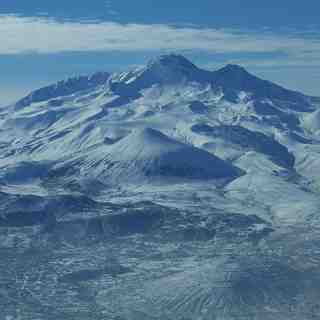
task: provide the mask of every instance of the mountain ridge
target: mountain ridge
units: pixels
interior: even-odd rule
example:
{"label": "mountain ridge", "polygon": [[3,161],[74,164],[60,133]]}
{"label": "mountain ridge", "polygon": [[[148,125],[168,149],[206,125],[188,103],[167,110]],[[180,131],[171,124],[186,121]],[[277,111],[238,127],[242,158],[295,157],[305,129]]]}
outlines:
{"label": "mountain ridge", "polygon": [[[97,86],[105,84],[108,79],[110,74],[106,72],[98,72],[88,76],[78,76],[69,78],[65,80],[57,81],[59,82],[38,89],[30,93],[25,97],[18,101],[15,105],[16,109],[22,108],[28,105],[33,102],[41,102],[47,100],[69,95],[83,90],[88,90],[93,88]],[[54,101],[52,106],[58,106],[59,102],[57,100],[56,105]]]}
{"label": "mountain ridge", "polygon": [[[167,54],[150,60],[145,67],[126,73],[115,73],[99,72],[90,76],[83,76],[76,78],[71,78],[66,81],[61,81],[55,84],[35,90],[15,104],[17,108],[26,106],[33,102],[40,102],[52,98],[56,98],[60,96],[64,96],[105,84],[109,86],[110,90],[119,95],[135,96],[142,90],[150,87],[156,84],[163,84],[191,82],[196,82],[204,84],[210,84],[214,90],[221,90],[226,98],[233,102],[237,102],[237,95],[242,91],[252,94],[252,99],[268,99],[283,100],[291,104],[291,107],[301,111],[308,111],[313,110],[311,103],[312,98],[293,90],[286,89],[267,80],[263,80],[249,73],[244,67],[233,64],[229,64],[221,68],[214,71],[210,71],[199,68],[182,55],[174,54]],[[294,105],[299,102],[299,107]]]}

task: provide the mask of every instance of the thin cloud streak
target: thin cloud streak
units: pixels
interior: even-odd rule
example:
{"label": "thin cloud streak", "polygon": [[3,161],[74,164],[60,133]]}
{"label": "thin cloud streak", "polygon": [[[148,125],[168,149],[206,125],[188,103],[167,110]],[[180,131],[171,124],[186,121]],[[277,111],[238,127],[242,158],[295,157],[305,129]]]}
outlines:
{"label": "thin cloud streak", "polygon": [[122,24],[115,22],[83,22],[59,21],[46,17],[25,17],[13,15],[1,15],[0,20],[0,54],[21,54],[33,52],[39,54],[48,54],[65,52],[98,51],[121,51],[125,52],[136,51],[167,51],[196,50],[210,53],[273,52],[281,52],[286,54],[293,63],[312,58],[313,63],[320,63],[320,38],[305,37],[301,34],[293,31],[287,34],[275,34],[269,30],[257,32],[242,30],[203,28],[192,27],[192,25],[180,27],[162,24]]}

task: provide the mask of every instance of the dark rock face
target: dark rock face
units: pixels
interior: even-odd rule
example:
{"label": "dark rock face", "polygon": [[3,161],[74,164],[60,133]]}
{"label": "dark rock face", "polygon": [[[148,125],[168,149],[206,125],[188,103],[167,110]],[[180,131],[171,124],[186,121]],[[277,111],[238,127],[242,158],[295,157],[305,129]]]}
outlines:
{"label": "dark rock face", "polygon": [[[151,203],[146,202],[146,204],[140,203],[132,205],[128,204],[120,208],[112,205],[108,205],[102,206],[102,211],[111,212],[108,214],[101,214],[101,209],[97,212],[97,208],[80,206],[78,209],[70,207],[69,214],[62,216],[58,214],[55,223],[49,223],[46,221],[37,220],[37,216],[34,217],[36,224],[44,224],[45,230],[55,242],[66,241],[70,243],[80,243],[95,239],[104,239],[111,242],[117,238],[126,237],[136,235],[151,235],[161,229],[167,218],[170,212],[174,214],[170,209]],[[85,209],[90,212],[91,218],[85,213]],[[139,208],[142,205],[146,207]]]}
{"label": "dark rock face", "polygon": [[53,107],[59,107],[63,105],[63,100],[59,99],[53,99],[49,101],[48,104]]}
{"label": "dark rock face", "polygon": [[0,227],[23,227],[39,225],[50,223],[50,221],[55,221],[55,217],[49,213],[45,211],[32,212],[32,211],[23,212],[19,211],[20,212],[15,212],[11,213],[6,217],[0,217]]}
{"label": "dark rock face", "polygon": [[300,121],[297,116],[291,113],[288,113],[282,110],[275,107],[269,103],[265,102],[255,101],[254,104],[254,108],[257,113],[263,116],[267,116],[276,117],[278,120],[280,125],[284,124],[289,128],[293,130],[300,130],[299,125],[300,125]]}
{"label": "dark rock face", "polygon": [[258,132],[249,130],[240,126],[230,126],[226,125],[218,126],[213,127],[205,124],[200,124],[192,126],[192,131],[196,133],[209,136],[215,138],[219,138],[225,140],[234,144],[240,146],[245,150],[250,150],[258,152],[266,155],[270,157],[275,163],[287,168],[293,168],[295,161],[294,156],[289,152],[287,148],[278,142],[274,139],[265,135],[265,134]]}
{"label": "dark rock face", "polygon": [[198,114],[205,114],[209,111],[209,107],[207,106],[203,103],[199,101],[193,101],[189,106],[189,108],[193,113]]}
{"label": "dark rock face", "polygon": [[164,211],[159,208],[150,208],[145,210],[133,210],[123,213],[110,216],[106,219],[106,223],[111,232],[119,236],[123,235],[127,235],[141,233],[145,233],[151,231],[153,228],[158,227],[163,223],[165,215]]}
{"label": "dark rock face", "polygon": [[0,227],[19,227],[43,225],[51,228],[62,219],[70,220],[69,216],[85,214],[93,214],[97,211],[102,209],[109,210],[108,204],[101,204],[84,196],[79,196],[65,195],[49,197],[43,197],[31,195],[12,195],[4,193],[0,193],[0,198],[1,202],[0,209]]}
{"label": "dark rock face", "polygon": [[[105,84],[108,79],[110,75],[104,72],[100,72],[90,76],[82,76],[74,78],[69,79],[64,81],[60,81],[57,83],[34,91],[27,96],[21,100],[17,102],[15,106],[17,109],[22,108],[32,103],[37,102],[45,101],[51,99],[57,98],[58,97],[70,95],[79,91],[91,89],[97,86]],[[50,104],[55,107],[61,105],[61,101],[57,99],[55,100],[51,100]]]}
{"label": "dark rock face", "polygon": [[295,133],[291,133],[290,136],[292,139],[299,143],[304,144],[311,144],[315,143],[312,141],[314,140],[308,139],[300,135]]}

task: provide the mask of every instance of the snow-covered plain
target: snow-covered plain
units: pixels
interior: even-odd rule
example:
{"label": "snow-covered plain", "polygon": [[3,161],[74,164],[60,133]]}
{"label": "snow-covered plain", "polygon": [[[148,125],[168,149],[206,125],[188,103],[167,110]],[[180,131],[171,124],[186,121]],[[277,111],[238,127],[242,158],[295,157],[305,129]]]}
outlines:
{"label": "snow-covered plain", "polygon": [[0,310],[5,319],[116,319],[137,320],[254,319],[265,320],[320,319],[320,262],[319,258],[320,232],[320,110],[319,99],[288,90],[250,74],[241,67],[232,64],[216,71],[202,70],[180,55],[165,55],[153,60],[145,67],[119,74],[100,73],[71,79],[37,90],[13,105],[0,109]]}

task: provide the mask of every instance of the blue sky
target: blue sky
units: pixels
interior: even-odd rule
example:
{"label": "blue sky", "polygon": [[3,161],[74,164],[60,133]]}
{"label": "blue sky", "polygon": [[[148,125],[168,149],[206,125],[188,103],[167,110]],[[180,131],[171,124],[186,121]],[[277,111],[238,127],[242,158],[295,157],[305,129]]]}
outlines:
{"label": "blue sky", "polygon": [[121,70],[143,64],[152,57],[164,52],[181,52],[201,66],[214,69],[231,62],[240,64],[260,76],[279,83],[287,87],[320,96],[320,0],[296,1],[283,0],[279,1],[227,0],[222,1],[208,0],[164,0],[160,1],[144,0],[137,1],[119,0],[62,0],[49,1],[43,0],[1,0],[0,9],[0,103],[5,104],[17,99],[33,89],[72,75],[92,73],[99,70],[112,71]]}

